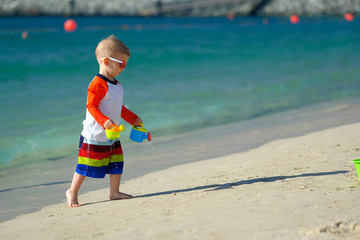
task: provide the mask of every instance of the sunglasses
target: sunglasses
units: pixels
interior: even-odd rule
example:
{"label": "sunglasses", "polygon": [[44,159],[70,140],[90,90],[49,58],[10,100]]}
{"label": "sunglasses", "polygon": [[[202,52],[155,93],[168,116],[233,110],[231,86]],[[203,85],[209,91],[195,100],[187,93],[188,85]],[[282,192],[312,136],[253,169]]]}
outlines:
{"label": "sunglasses", "polygon": [[127,63],[117,59],[109,57],[105,57],[99,60],[105,60],[103,59],[108,58],[113,61],[120,63],[120,68],[123,69],[126,67]]}

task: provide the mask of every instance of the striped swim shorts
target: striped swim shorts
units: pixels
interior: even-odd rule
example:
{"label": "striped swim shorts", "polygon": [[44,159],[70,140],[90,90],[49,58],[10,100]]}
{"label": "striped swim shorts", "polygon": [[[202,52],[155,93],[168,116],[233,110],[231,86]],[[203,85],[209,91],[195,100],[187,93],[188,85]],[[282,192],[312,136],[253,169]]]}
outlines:
{"label": "striped swim shorts", "polygon": [[104,178],[106,174],[122,174],[123,170],[124,163],[123,158],[123,153],[120,141],[112,141],[104,143],[95,142],[85,139],[81,137],[80,139],[78,159],[78,164],[76,168],[76,172],[81,175],[96,178]]}

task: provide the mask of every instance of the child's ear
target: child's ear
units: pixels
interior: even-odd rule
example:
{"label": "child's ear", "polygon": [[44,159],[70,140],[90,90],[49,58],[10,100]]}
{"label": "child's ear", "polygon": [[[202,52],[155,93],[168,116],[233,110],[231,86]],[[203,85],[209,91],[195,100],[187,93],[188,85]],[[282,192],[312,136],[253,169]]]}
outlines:
{"label": "child's ear", "polygon": [[109,58],[106,57],[106,59],[105,57],[103,61],[106,66],[110,65],[109,64]]}

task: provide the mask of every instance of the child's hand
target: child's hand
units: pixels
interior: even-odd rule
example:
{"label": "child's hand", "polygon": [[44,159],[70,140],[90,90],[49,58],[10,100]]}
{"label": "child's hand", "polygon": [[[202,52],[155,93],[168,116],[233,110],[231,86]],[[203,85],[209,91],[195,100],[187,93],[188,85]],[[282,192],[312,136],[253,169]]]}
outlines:
{"label": "child's hand", "polygon": [[135,127],[141,127],[142,122],[143,123],[141,119],[139,118],[137,118],[134,124]]}
{"label": "child's hand", "polygon": [[111,129],[113,126],[114,125],[116,124],[110,119],[109,119],[105,122],[104,127],[106,129]]}

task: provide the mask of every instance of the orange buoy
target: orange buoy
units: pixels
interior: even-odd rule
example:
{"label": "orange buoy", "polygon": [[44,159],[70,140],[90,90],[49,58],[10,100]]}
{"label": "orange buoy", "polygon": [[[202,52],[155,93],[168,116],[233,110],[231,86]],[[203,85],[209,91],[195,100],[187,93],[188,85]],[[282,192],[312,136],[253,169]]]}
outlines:
{"label": "orange buoy", "polygon": [[351,21],[355,20],[354,19],[354,15],[350,13],[345,13],[344,16],[345,20],[350,22]]}
{"label": "orange buoy", "polygon": [[296,15],[294,14],[289,17],[291,18],[289,18],[291,23],[296,24],[300,22],[300,18]]}
{"label": "orange buoy", "polygon": [[24,39],[24,40],[28,38],[28,31],[24,30],[26,31],[23,31],[21,37],[22,35],[22,39]]}
{"label": "orange buoy", "polygon": [[69,19],[65,21],[64,26],[64,30],[67,32],[71,32],[75,31],[77,27],[77,23],[72,19]]}

